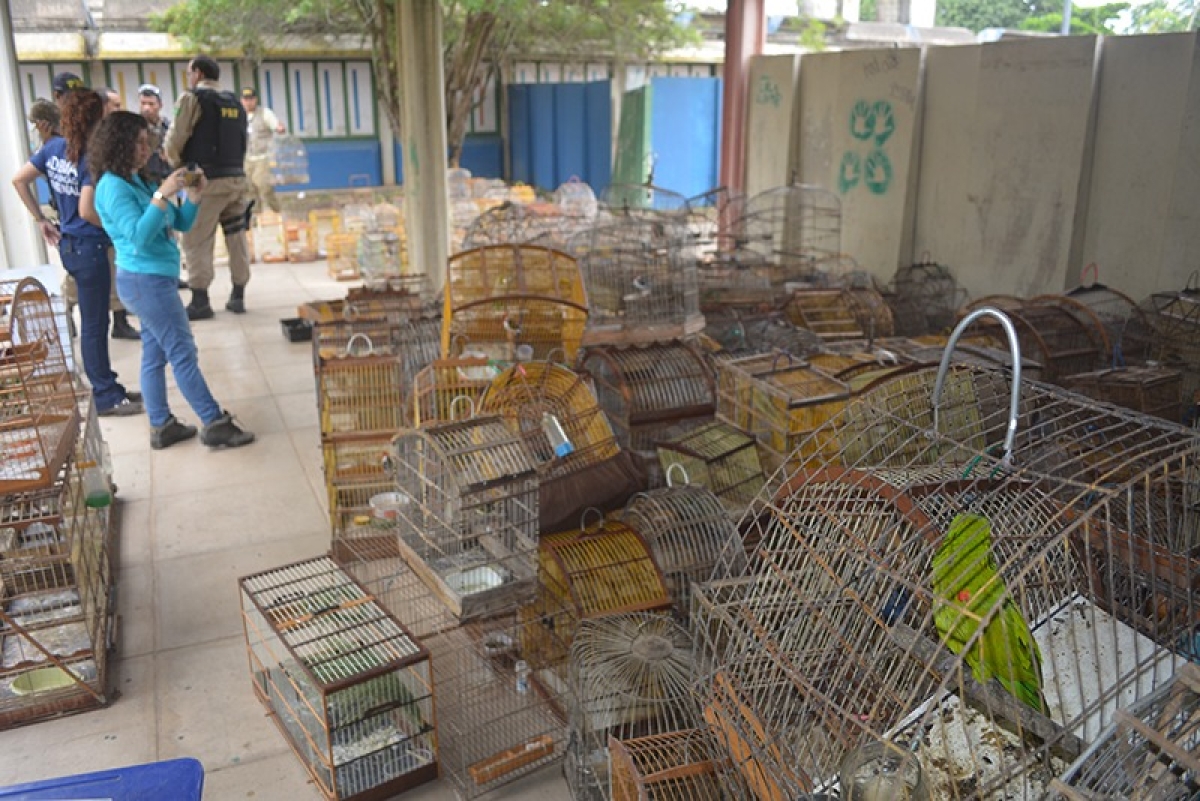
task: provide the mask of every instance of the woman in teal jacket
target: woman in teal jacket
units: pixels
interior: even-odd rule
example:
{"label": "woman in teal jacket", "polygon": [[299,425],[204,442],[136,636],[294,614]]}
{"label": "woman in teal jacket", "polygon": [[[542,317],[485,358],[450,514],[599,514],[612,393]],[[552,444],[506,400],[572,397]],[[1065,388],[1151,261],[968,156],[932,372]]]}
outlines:
{"label": "woman in teal jacket", "polygon": [[194,338],[177,288],[180,271],[180,253],[170,231],[188,231],[195,220],[205,185],[204,178],[183,192],[188,171],[182,168],[169,174],[158,187],[140,175],[152,153],[147,122],[140,115],[122,111],[109,114],[97,128],[89,144],[89,163],[96,182],[95,207],[117,253],[117,289],[122,302],[143,321],[141,377],[145,406],[151,423],[151,446],[159,450],[197,435],[196,427],[182,423],[171,413],[167,399],[165,368],[170,364],[180,391],[202,423],[201,443],[211,447],[237,447],[251,443],[255,435],[240,428],[214,399],[201,372]]}

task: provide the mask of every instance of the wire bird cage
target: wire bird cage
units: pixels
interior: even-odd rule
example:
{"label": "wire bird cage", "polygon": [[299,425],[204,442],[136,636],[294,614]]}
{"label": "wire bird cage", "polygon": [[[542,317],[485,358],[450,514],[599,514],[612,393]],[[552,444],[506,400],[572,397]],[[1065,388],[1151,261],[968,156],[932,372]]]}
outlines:
{"label": "wire bird cage", "polygon": [[[759,798],[787,798],[799,793],[827,792],[840,780],[842,797],[854,789],[838,769],[847,751],[892,742],[917,759],[930,798],[1040,798],[1054,778],[1113,722],[1115,710],[1148,697],[1180,669],[1200,618],[1200,471],[1200,435],[1147,417],[1099,405],[1055,387],[1022,383],[1016,370],[1011,396],[1002,376],[968,367],[947,371],[946,357],[939,369],[917,373],[922,382],[889,382],[857,398],[810,436],[817,441],[838,440],[842,445],[775,481],[746,539],[757,541],[745,572],[719,570],[694,592],[694,626],[715,669],[696,685],[706,720]],[[1016,331],[1004,326],[1015,351]]]}
{"label": "wire bird cage", "polygon": [[820,265],[841,256],[842,209],[840,199],[832,192],[815,186],[793,185],[773,188],[746,199],[743,212],[733,225],[736,246],[735,251],[748,254],[751,268],[764,271],[769,287],[781,290],[789,282],[821,282]]}
{"label": "wire bird cage", "polygon": [[595,227],[577,237],[575,250],[586,285],[589,309],[586,339],[589,343],[651,341],[680,337],[698,333],[704,324],[700,311],[698,278],[695,258],[689,248],[688,231],[682,221],[664,221],[631,218],[616,220],[613,225]]}
{"label": "wire bird cage", "polygon": [[816,333],[796,325],[785,316],[778,312],[743,314],[732,309],[706,314],[705,336],[720,347],[718,354],[742,356],[779,351],[800,358],[823,351],[827,345]]}
{"label": "wire bird cage", "polygon": [[326,799],[365,799],[386,797],[438,778],[438,740],[429,652],[390,613],[328,557],[319,557],[248,576],[240,580],[242,615],[254,691]]}
{"label": "wire bird cage", "polygon": [[675,341],[641,346],[622,347],[598,346],[586,348],[580,360],[580,369],[592,377],[599,405],[606,413],[621,447],[651,453],[657,441],[712,420],[715,410],[716,394],[714,377],[705,360],[691,347],[683,342]]}
{"label": "wire bird cage", "polygon": [[[1096,319],[1086,320],[1066,308],[1066,303],[1059,302],[1049,295],[1026,301],[1005,301],[1011,308],[1003,308],[1017,330],[1022,353],[1027,355],[1042,366],[1041,379],[1053,383],[1060,383],[1071,375],[1093,371],[1105,367],[1109,347],[1103,328]],[[996,321],[986,321],[981,329],[994,338],[999,338],[1000,328]],[[981,307],[981,300],[969,305],[965,315]]]}
{"label": "wire bird cage", "polygon": [[344,537],[374,537],[387,536],[388,521],[370,505],[373,499],[394,490],[394,484],[383,468],[384,460],[389,453],[392,433],[377,432],[372,434],[328,437],[322,439],[323,474],[325,479],[332,534],[335,541]]}
{"label": "wire bird cage", "polygon": [[690,591],[692,583],[709,580],[720,558],[728,570],[740,564],[736,551],[742,547],[730,515],[719,499],[704,486],[683,484],[654,490],[634,496],[620,514],[620,519],[644,538],[663,575],[679,619],[686,620],[690,613]]}
{"label": "wire bird cage", "polygon": [[[1182,375],[1182,391],[1185,404],[1200,403],[1200,287],[1194,286],[1196,274],[1193,275],[1184,291],[1154,293],[1139,305],[1149,324],[1150,340],[1145,350],[1147,358],[1163,366],[1179,370]],[[1133,344],[1137,339],[1132,318],[1125,330],[1122,342]]]}
{"label": "wire bird cage", "polygon": [[393,441],[393,465],[397,487],[396,522],[401,554],[412,568],[461,620],[471,619],[503,610],[532,595],[536,575],[534,561],[538,529],[538,488],[535,462],[524,441],[500,416],[437,424],[399,434]]}
{"label": "wire bird cage", "polygon": [[729,513],[740,514],[746,510],[762,488],[765,478],[754,438],[727,423],[715,421],[684,434],[678,438],[657,444],[658,456],[665,476],[682,469],[688,482],[707,488],[713,493]]}
{"label": "wire bird cage", "polygon": [[573,360],[581,342],[588,313],[584,284],[575,259],[565,253],[532,245],[496,245],[458,253],[449,260],[442,337],[442,356],[475,355],[499,361],[515,362],[524,349],[530,352],[522,358],[546,359],[559,352],[566,361]]}
{"label": "wire bird cage", "polygon": [[1142,413],[1178,423],[1183,419],[1181,407],[1181,395],[1182,379],[1179,371],[1155,366],[1142,367],[1120,367],[1069,376],[1063,383],[1065,387],[1094,399],[1111,403]]}
{"label": "wire bird cage", "polygon": [[661,801],[726,801],[731,798],[747,797],[748,789],[740,779],[740,774],[731,768],[730,760],[707,729],[701,728],[623,740],[609,739],[611,798],[615,801],[639,801],[652,798]]}
{"label": "wire bird cage", "polygon": [[1200,796],[1200,666],[1189,664],[1182,667],[1168,683],[1128,708],[1116,711],[1116,722],[1061,778],[1053,782],[1054,797],[1077,801],[1097,801],[1109,798],[1124,798],[1145,801],[1152,799],[1182,801]]}
{"label": "wire bird cage", "polygon": [[893,277],[887,300],[892,309],[895,322],[895,334],[902,336],[917,336],[949,330],[954,325],[957,311],[967,300],[967,293],[957,282],[948,267],[926,260],[899,268]]}
{"label": "wire bird cage", "polygon": [[571,238],[591,222],[591,218],[569,213],[557,204],[537,203],[528,205],[509,202],[505,202],[478,216],[467,231],[463,241],[464,250],[497,245],[533,244],[562,250],[567,248]]}
{"label": "wire bird cage", "polygon": [[570,735],[564,770],[573,799],[610,799],[608,739],[622,740],[693,729],[698,721],[690,688],[696,677],[690,633],[667,617],[643,613],[618,615],[582,622],[571,647],[569,663]]}
{"label": "wire bird cage", "polygon": [[414,378],[412,396],[412,425],[417,427],[434,422],[445,422],[473,416],[475,410],[483,393],[499,373],[499,369],[487,358],[459,358],[455,359],[437,359],[418,372]]}
{"label": "wire bird cage", "polygon": [[[1117,367],[1144,362],[1146,356],[1146,349],[1150,342],[1150,324],[1145,311],[1128,295],[1098,282],[1098,270],[1095,262],[1084,267],[1081,276],[1081,284],[1065,292],[1066,296],[1090,309],[1101,321],[1113,350],[1112,366]],[[1090,272],[1093,280],[1089,284],[1087,279]]]}
{"label": "wire bird cage", "polygon": [[895,323],[893,313],[882,294],[870,283],[856,282],[845,287],[847,304],[856,322],[868,340],[893,337],[895,333]]}
{"label": "wire bird cage", "polygon": [[689,210],[688,199],[680,193],[648,183],[642,184],[633,184],[613,183],[604,189],[599,198],[601,213],[611,217],[627,217],[651,219],[660,219],[665,216],[685,217]]}

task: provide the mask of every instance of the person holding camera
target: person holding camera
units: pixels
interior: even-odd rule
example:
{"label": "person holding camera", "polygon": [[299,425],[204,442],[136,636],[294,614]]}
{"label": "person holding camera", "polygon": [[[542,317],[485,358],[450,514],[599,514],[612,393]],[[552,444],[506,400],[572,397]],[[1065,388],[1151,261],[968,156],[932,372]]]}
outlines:
{"label": "person holding camera", "polygon": [[245,237],[247,188],[244,167],[247,144],[247,120],[245,111],[237,97],[218,83],[220,68],[210,56],[198,55],[189,62],[187,74],[190,90],[180,97],[163,147],[172,168],[193,164],[199,165],[207,181],[206,202],[200,210],[195,223],[181,238],[193,297],[187,307],[188,320],[210,320],[214,314],[208,295],[213,276],[213,251],[218,224],[224,233],[232,282],[232,293],[224,308],[238,314],[245,313],[244,292],[250,277],[249,248]]}
{"label": "person holding camera", "polygon": [[170,233],[173,229],[187,234],[202,216],[210,185],[202,173],[178,168],[157,185],[140,175],[153,152],[148,122],[140,115],[123,111],[110,114],[99,124],[89,146],[90,165],[96,180],[95,207],[118,253],[117,287],[123,301],[142,321],[141,379],[145,405],[151,426],[151,448],[162,449],[196,436],[197,428],[180,422],[169,409],[164,368],[170,364],[180,391],[202,423],[201,442],[208,447],[240,447],[254,442],[254,434],[241,428],[213,397],[199,367],[197,349],[186,312],[177,289],[181,254]]}

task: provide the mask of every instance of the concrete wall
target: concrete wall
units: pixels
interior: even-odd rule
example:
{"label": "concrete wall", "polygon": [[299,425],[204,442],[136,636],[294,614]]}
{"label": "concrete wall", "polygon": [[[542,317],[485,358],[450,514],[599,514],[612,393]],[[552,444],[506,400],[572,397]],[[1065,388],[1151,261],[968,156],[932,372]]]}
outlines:
{"label": "concrete wall", "polygon": [[750,68],[749,89],[750,93],[746,129],[746,152],[745,191],[747,195],[752,195],[780,185],[779,176],[788,174],[789,144],[795,95],[794,86],[800,57],[796,55],[755,57]]}

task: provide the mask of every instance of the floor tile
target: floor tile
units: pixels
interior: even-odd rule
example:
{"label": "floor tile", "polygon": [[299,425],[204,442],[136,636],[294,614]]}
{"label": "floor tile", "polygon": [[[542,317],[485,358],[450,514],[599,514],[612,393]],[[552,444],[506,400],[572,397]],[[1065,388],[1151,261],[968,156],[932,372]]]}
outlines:
{"label": "floor tile", "polygon": [[[212,449],[202,445],[198,438],[152,454],[152,478],[156,499],[171,495],[211,490],[223,487],[243,485],[261,480],[266,476],[283,479],[301,477],[305,470],[297,463],[296,454],[288,433],[260,435],[251,445],[235,449]],[[236,417],[240,412],[235,407],[232,411]]]}
{"label": "floor tile", "polygon": [[226,801],[239,801],[244,798],[256,801],[268,801],[273,798],[287,799],[291,801],[321,801],[324,797],[310,780],[299,759],[289,750],[283,753],[220,767],[205,773],[205,797]]}
{"label": "floor tile", "polygon": [[279,395],[306,391],[313,392],[315,407],[315,382],[313,370],[310,364],[304,363],[297,364],[294,359],[292,363],[277,365],[265,366],[261,369],[272,394]]}
{"label": "floor tile", "polygon": [[[152,497],[153,489],[151,485],[151,467],[149,449],[142,451],[132,451],[113,459],[113,480],[116,485],[118,496],[125,500],[134,501],[148,500]],[[147,442],[150,436],[149,428],[143,417],[143,428],[138,439]]]}
{"label": "floor tile", "polygon": [[136,657],[154,653],[156,646],[155,638],[157,609],[155,587],[155,569],[153,564],[146,563],[122,568],[117,574],[117,653],[123,658]]}
{"label": "floor tile", "polygon": [[153,561],[153,545],[154,537],[151,518],[152,503],[149,499],[139,500],[131,500],[126,497],[124,486],[118,494],[118,513],[120,520],[120,531],[116,549],[118,553],[118,567],[122,568],[137,565],[147,564]]}
{"label": "floor tile", "polygon": [[282,394],[275,394],[274,399],[280,412],[284,425],[290,430],[305,428],[315,428],[318,424],[319,418],[316,406],[314,389],[310,388],[306,391]]}

